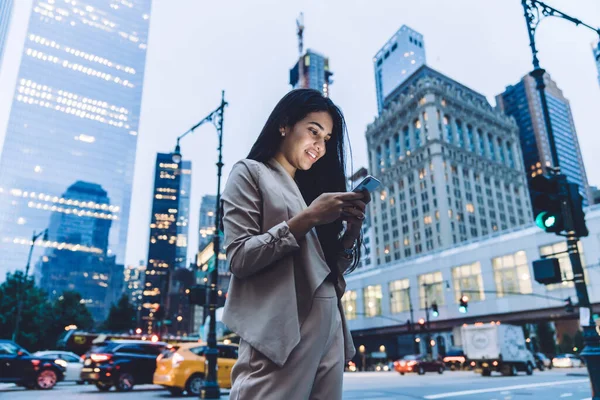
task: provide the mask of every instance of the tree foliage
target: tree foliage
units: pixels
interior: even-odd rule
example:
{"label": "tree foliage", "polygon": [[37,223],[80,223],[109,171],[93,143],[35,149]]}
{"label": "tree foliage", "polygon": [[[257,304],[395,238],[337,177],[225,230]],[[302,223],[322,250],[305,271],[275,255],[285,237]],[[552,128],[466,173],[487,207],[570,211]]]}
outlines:
{"label": "tree foliage", "polygon": [[111,306],[107,320],[103,323],[103,329],[107,330],[114,333],[125,333],[136,328],[136,311],[134,306],[129,301],[127,294],[123,294],[116,305],[114,304]]}

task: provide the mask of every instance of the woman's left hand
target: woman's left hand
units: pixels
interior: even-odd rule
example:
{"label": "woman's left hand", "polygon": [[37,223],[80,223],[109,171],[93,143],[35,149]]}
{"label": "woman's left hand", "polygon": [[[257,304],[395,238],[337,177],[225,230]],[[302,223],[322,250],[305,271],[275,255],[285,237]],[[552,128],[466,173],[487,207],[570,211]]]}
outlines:
{"label": "woman's left hand", "polygon": [[351,248],[356,240],[360,237],[362,227],[365,217],[366,205],[371,201],[371,197],[369,191],[363,191],[364,197],[360,200],[352,200],[353,205],[352,209],[347,207],[343,209],[343,218],[347,223],[346,231],[342,239],[343,245],[346,248]]}

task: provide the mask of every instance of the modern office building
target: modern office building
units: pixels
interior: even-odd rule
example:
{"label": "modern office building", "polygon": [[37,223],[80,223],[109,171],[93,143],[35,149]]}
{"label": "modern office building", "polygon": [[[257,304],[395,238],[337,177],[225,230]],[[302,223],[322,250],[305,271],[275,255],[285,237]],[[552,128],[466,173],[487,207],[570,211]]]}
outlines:
{"label": "modern office building", "polygon": [[128,295],[130,302],[136,310],[136,319],[139,325],[140,324],[141,312],[142,308],[143,290],[145,276],[146,266],[144,262],[140,260],[139,265],[130,265],[125,268],[124,273],[124,285],[125,293]]}
{"label": "modern office building", "polygon": [[382,182],[380,190],[374,194],[371,206],[371,223],[374,230],[373,259],[374,265],[379,266],[424,253],[449,247],[499,231],[527,224],[531,221],[530,203],[522,161],[517,126],[511,118],[492,108],[484,96],[436,71],[424,64],[389,96],[389,104],[367,129],[366,135],[369,154],[370,172]]}
{"label": "modern office building", "polygon": [[177,311],[178,305],[172,304],[170,294],[174,295],[185,289],[180,283],[182,274],[179,270],[188,270],[186,265],[181,263],[181,255],[187,253],[187,227],[180,222],[189,220],[189,215],[183,215],[183,211],[189,211],[189,201],[191,166],[189,161],[174,162],[171,153],[167,154],[159,153],[156,160],[154,186],[148,253],[148,260],[145,276],[142,304],[142,323],[148,334],[159,332],[165,333],[165,329],[159,330],[160,325],[165,326],[165,321],[171,321],[178,316]]}
{"label": "modern office building", "polygon": [[[372,255],[371,248],[373,240],[372,237],[372,233],[371,220],[369,215],[370,211],[370,205],[367,205],[366,213],[366,217],[363,222],[362,231],[362,238],[361,259],[357,267],[358,268],[368,267],[372,265]],[[367,168],[361,167],[348,179],[350,190],[360,183],[365,177],[369,175]]]}
{"label": "modern office building", "polygon": [[[548,136],[545,126],[539,94],[536,88],[535,79],[529,75],[525,75],[518,84],[506,87],[506,91],[496,97],[497,104],[499,109],[516,120],[518,126],[523,157],[525,171],[529,180],[538,175],[548,173],[548,167],[553,165]],[[564,96],[562,92],[547,73],[543,78],[546,86],[545,91],[560,168],[570,182],[578,184],[584,200],[584,205],[590,204],[588,182],[569,102]]]}
{"label": "modern office building", "polygon": [[4,0],[0,2],[0,71],[2,68],[2,64],[3,56],[11,20],[13,4],[13,0]]}
{"label": "modern office building", "polygon": [[[429,329],[415,329],[422,353],[426,350],[425,334],[434,339],[433,354],[442,354],[450,348],[461,348],[460,327],[466,323],[496,323],[522,325],[553,322],[560,343],[565,332],[573,332],[579,328],[579,312],[567,312],[564,299],[569,298],[575,303],[577,298],[573,282],[573,274],[565,242],[562,238],[546,233],[532,223],[525,226],[489,234],[449,248],[393,262],[382,267],[363,268],[346,277],[347,287],[342,301],[356,347],[365,346],[365,354],[369,356],[383,345],[389,358],[395,359],[414,352],[410,320],[429,319]],[[594,267],[600,257],[600,249],[596,243],[600,234],[600,205],[586,209],[586,221],[591,234],[580,241],[580,250],[592,305],[596,308],[600,302],[600,276]],[[546,286],[535,282],[531,264],[543,256],[557,257],[565,282]],[[459,310],[460,296],[468,294],[469,299],[466,313]],[[439,316],[435,317],[430,308],[433,301],[438,305]]]}
{"label": "modern office building", "polygon": [[198,248],[201,252],[208,244],[212,242],[215,229],[216,196],[212,195],[206,195],[202,197],[200,209],[199,236],[199,244]]}
{"label": "modern office building", "polygon": [[329,87],[334,82],[331,78],[333,74],[329,68],[329,58],[308,48],[304,55],[300,57],[294,66],[290,71],[290,80],[289,82],[293,89],[302,88],[309,88],[321,91],[325,97],[329,97],[330,93]]}
{"label": "modern office building", "polygon": [[[110,305],[117,302],[122,292],[124,278],[123,273],[123,265],[116,262],[116,256],[109,251],[109,236],[112,223],[117,219],[118,215],[105,190],[96,184],[79,181],[69,187],[56,204],[47,207],[51,214],[48,229],[48,241],[44,242],[46,250],[35,268],[40,288],[46,291],[51,299],[59,298],[66,290],[79,292],[96,321],[102,322],[107,316]],[[27,205],[35,209],[46,206],[43,199],[31,197],[27,200]]]}
{"label": "modern office building", "polygon": [[[80,218],[97,218],[99,224],[105,221],[98,215],[111,213],[106,254],[114,258],[117,265],[124,265],[133,175],[147,47],[151,1],[65,1],[33,0],[27,25],[0,163],[0,279],[4,279],[5,273],[25,266],[32,232],[44,229],[58,208]],[[65,196],[75,182],[84,182],[102,188],[110,202],[111,209],[106,210]],[[62,240],[68,235],[56,230],[48,240],[65,247],[72,243]],[[72,266],[83,273],[95,275],[92,266]],[[33,259],[38,259],[47,243],[37,243]],[[88,255],[79,247],[72,252],[81,252],[82,260]]]}
{"label": "modern office building", "polygon": [[598,72],[598,81],[600,86],[600,41],[599,39],[596,43],[592,43],[592,50]]}
{"label": "modern office building", "polygon": [[590,188],[591,198],[591,204],[594,205],[596,204],[600,204],[600,190],[599,188],[595,186],[591,186]]}
{"label": "modern office building", "polygon": [[426,62],[425,46],[423,36],[419,33],[404,24],[386,43],[377,53],[373,59],[374,67],[378,109],[380,114],[388,102],[389,96],[409,77]]}

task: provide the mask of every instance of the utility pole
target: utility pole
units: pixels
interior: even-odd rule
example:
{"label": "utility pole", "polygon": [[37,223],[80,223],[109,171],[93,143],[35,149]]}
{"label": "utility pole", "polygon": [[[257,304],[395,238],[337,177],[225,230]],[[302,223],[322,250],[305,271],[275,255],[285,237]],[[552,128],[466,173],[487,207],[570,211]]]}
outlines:
{"label": "utility pole", "polygon": [[[555,181],[560,202],[560,216],[563,220],[563,230],[567,233],[555,232],[561,236],[565,236],[567,240],[567,250],[573,271],[575,288],[577,293],[581,319],[588,318],[587,324],[583,326],[585,347],[581,354],[588,369],[591,383],[593,400],[600,400],[600,339],[595,328],[584,273],[578,248],[579,237],[587,235],[585,226],[581,204],[575,204],[573,200],[576,196],[570,188],[565,175],[561,173],[555,140],[546,97],[544,80],[545,70],[540,67],[535,40],[535,31],[544,17],[557,17],[588,28],[594,31],[600,36],[600,28],[595,28],[550,6],[538,0],[521,0],[527,25],[534,70],[529,74],[535,79],[540,98],[545,126],[552,158],[552,167],[548,169],[551,175],[549,181]],[[583,229],[578,229],[576,217],[583,221]],[[550,220],[546,226],[552,226],[555,220]]]}

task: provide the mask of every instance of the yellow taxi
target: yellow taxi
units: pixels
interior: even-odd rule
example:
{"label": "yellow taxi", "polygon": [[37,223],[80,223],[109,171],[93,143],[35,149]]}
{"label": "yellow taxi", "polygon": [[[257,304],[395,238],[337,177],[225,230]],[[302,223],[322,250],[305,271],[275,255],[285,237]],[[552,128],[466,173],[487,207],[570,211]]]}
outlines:
{"label": "yellow taxi", "polygon": [[[185,390],[188,395],[199,396],[205,375],[205,352],[207,348],[206,343],[179,343],[170,347],[157,357],[156,368],[153,379],[154,384],[161,385],[168,389],[172,395],[181,395]],[[231,388],[231,370],[238,357],[238,346],[234,344],[218,344],[217,375],[218,384],[222,388]]]}

